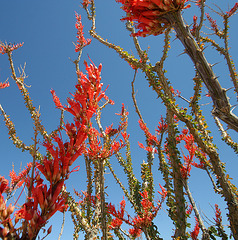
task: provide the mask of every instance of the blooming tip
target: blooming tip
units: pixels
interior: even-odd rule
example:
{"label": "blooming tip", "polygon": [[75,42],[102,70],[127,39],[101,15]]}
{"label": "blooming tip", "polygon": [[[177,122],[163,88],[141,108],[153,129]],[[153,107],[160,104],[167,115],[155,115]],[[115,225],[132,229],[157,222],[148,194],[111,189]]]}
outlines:
{"label": "blooming tip", "polygon": [[56,106],[56,108],[61,109],[63,109],[64,108],[56,94],[54,90],[52,88],[50,91],[53,97],[53,100]]}
{"label": "blooming tip", "polygon": [[0,82],[0,89],[3,89],[10,86],[9,82],[5,81],[4,83]]}

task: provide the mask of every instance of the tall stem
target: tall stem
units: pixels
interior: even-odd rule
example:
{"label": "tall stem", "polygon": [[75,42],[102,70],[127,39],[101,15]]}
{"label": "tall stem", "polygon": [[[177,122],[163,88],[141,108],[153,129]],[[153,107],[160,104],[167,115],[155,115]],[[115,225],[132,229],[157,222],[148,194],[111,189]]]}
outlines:
{"label": "tall stem", "polygon": [[177,12],[172,12],[166,15],[166,19],[170,22],[174,29],[176,33],[178,38],[181,42],[185,48],[186,53],[187,53],[193,62],[195,67],[199,74],[203,82],[206,86],[213,101],[214,107],[212,114],[216,116],[226,123],[228,124],[229,128],[233,129],[238,132],[238,117],[231,112],[231,106],[228,99],[226,95],[226,89],[222,88],[216,76],[213,71],[211,66],[208,62],[203,53],[202,49],[199,47],[194,38],[191,34],[189,29],[184,22],[180,11],[175,11]]}

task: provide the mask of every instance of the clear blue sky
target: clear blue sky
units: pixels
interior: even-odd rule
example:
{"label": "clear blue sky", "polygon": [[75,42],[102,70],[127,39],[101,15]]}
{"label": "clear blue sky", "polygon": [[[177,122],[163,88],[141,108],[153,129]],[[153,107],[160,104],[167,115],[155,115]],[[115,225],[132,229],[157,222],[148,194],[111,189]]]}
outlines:
{"label": "clear blue sky", "polygon": [[[49,1],[15,0],[1,1],[0,30],[0,40],[15,43],[24,42],[24,46],[13,53],[16,69],[26,63],[26,73],[29,77],[24,81],[30,86],[29,90],[35,106],[40,108],[42,122],[49,132],[55,129],[59,123],[60,112],[55,109],[50,92],[53,87],[63,104],[69,92],[74,92],[74,86],[77,80],[74,65],[71,61],[77,57],[72,42],[76,41],[75,16],[75,11],[82,15],[85,36],[89,37],[88,32],[90,25],[78,0],[53,0]],[[107,108],[102,118],[103,125],[108,127],[113,121],[116,126],[118,120],[114,113],[119,112],[121,107],[121,103],[124,103],[129,112],[129,126],[128,131],[131,136],[133,159],[138,178],[140,174],[140,163],[146,159],[146,153],[137,146],[137,141],[144,142],[143,135],[137,124],[138,118],[134,111],[131,95],[131,82],[134,73],[130,66],[118,57],[116,53],[100,44],[93,39],[91,45],[84,49],[80,67],[84,71],[83,61],[88,59],[87,53],[96,65],[103,64],[102,75],[102,80],[105,86],[110,85],[107,93],[111,99],[115,101],[115,105]],[[15,123],[18,135],[27,144],[32,144],[33,128],[29,113],[25,110],[23,101],[17,87],[12,81],[7,56],[0,56],[0,82],[4,82],[9,77],[10,87],[0,91],[0,103],[11,119]],[[96,23],[97,31],[102,37],[132,53],[136,53],[132,40],[120,19],[124,14],[117,3],[113,0],[96,0],[96,12],[97,18]],[[189,98],[192,90],[193,65],[187,55],[178,56],[183,52],[183,48],[173,35],[171,45],[172,49],[169,53],[170,57],[166,65],[168,72],[167,77],[174,84],[174,88],[182,92],[183,96]],[[144,118],[152,133],[165,109],[149,87],[143,75],[139,73],[136,82],[137,100]],[[7,176],[14,162],[16,172],[27,163],[31,161],[29,153],[23,153],[11,145],[2,117],[0,117],[0,127],[1,175]],[[222,207],[219,196],[215,195],[210,191],[211,185],[206,176],[202,171],[194,170],[190,182],[191,190],[198,205],[212,220],[214,216],[212,207],[216,202]],[[237,174],[237,161],[236,157],[229,148],[221,144],[220,137],[209,111],[212,107],[211,103],[204,106],[204,112],[209,114],[209,127],[215,131],[214,140],[218,147],[222,160],[227,163],[227,167],[230,176],[234,178],[234,183],[238,185]],[[231,84],[223,59],[212,50],[206,50],[207,57],[210,63],[222,61],[214,69],[220,80],[223,87],[229,88]],[[140,39],[144,49],[150,46],[149,55],[153,64],[160,59],[162,49],[163,38],[159,36]],[[76,165],[81,165],[80,173],[72,173],[72,181],[67,182],[69,189],[75,188],[80,191],[85,189],[85,185],[83,159],[79,159]],[[162,237],[169,239],[172,233],[170,220],[167,221],[165,206],[159,215],[157,224]],[[233,16],[230,24],[231,52],[236,63],[238,53],[237,40],[237,16]],[[112,177],[108,173],[106,182],[108,186],[109,198],[116,206],[122,199],[122,192],[114,190],[115,186],[112,181]],[[62,216],[58,214],[49,224],[53,224],[53,233],[46,239],[57,239]],[[72,239],[71,235],[73,228],[68,215],[62,239]],[[226,11],[235,4],[235,0],[213,1]],[[194,9],[187,9],[184,15],[188,24],[192,23]],[[163,184],[162,177],[156,173],[157,178],[154,182]],[[155,171],[158,167],[158,160],[155,158]],[[231,92],[231,101],[235,104],[235,99]],[[209,103],[210,99],[204,98],[204,103]],[[122,176],[122,171],[117,167],[118,173]],[[181,102],[185,107],[187,103]],[[127,211],[131,211],[129,205]],[[194,224],[194,218],[190,221]]]}

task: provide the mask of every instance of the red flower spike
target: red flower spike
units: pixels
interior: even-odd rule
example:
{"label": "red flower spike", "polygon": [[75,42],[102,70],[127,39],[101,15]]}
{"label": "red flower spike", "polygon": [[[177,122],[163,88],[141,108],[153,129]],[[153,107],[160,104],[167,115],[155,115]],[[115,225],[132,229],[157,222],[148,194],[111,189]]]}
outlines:
{"label": "red flower spike", "polygon": [[198,240],[198,236],[200,228],[199,226],[199,222],[198,222],[197,218],[195,218],[196,220],[196,224],[194,229],[190,234],[190,235],[192,239],[193,240]]}
{"label": "red flower spike", "polygon": [[209,21],[212,28],[215,33],[218,33],[219,31],[218,27],[215,20],[212,19],[208,13],[205,13],[206,16]]}
{"label": "red flower spike", "polygon": [[193,209],[193,206],[191,205],[188,206],[190,207],[186,210],[186,214],[189,216],[191,213]]}
{"label": "red flower spike", "polygon": [[[76,36],[78,40],[77,39],[77,44],[75,44],[75,52],[78,52],[82,50],[82,48],[90,44],[91,43],[91,39],[87,39],[87,41],[84,36],[83,27],[81,20],[81,15],[78,15],[76,12],[75,16],[76,14],[76,18],[77,20],[75,26],[78,31],[77,32],[77,36]],[[89,0],[84,0],[83,5],[85,7],[87,7],[90,2]]]}
{"label": "red flower spike", "polygon": [[89,0],[83,0],[82,4],[84,8],[88,7],[88,5],[92,2]]}
{"label": "red flower spike", "polygon": [[32,166],[32,163],[28,163],[24,170],[22,172],[21,171],[17,177],[17,175],[14,170],[10,171],[9,175],[11,179],[11,185],[10,183],[11,188],[15,187],[15,186],[19,187],[22,186],[22,185],[25,181],[26,177],[30,170]]}
{"label": "red flower spike", "polygon": [[164,200],[166,198],[167,194],[167,192],[164,187],[162,187],[159,183],[160,189],[161,187],[162,192],[157,191],[159,192],[158,193],[162,196],[162,200]]}
{"label": "red flower spike", "polygon": [[77,90],[75,94],[71,94],[73,98],[72,99],[68,98],[68,107],[64,107],[64,109],[74,115],[76,121],[80,122],[83,125],[87,125],[92,117],[96,112],[96,110],[99,106],[99,102],[104,98],[107,102],[108,98],[105,94],[105,91],[102,91],[101,74],[102,65],[100,64],[98,68],[93,64],[88,65],[85,61],[86,72],[87,70],[87,75],[81,72],[77,72],[79,84],[76,85]]}
{"label": "red flower spike", "polygon": [[222,222],[221,212],[217,204],[215,204],[215,215],[216,217],[214,219],[216,223],[216,225],[220,226]]}
{"label": "red flower spike", "polygon": [[193,18],[193,26],[191,30],[191,33],[194,35],[198,26],[197,22],[197,18],[198,19],[196,15],[194,15]]}
{"label": "red flower spike", "polygon": [[157,125],[158,130],[155,130],[159,133],[164,132],[167,128],[168,126],[162,116],[161,117],[160,121],[158,125],[158,127]]}
{"label": "red flower spike", "polygon": [[182,140],[186,142],[185,143],[184,147],[187,149],[189,154],[186,157],[184,154],[184,165],[181,165],[181,174],[184,179],[186,179],[190,176],[191,166],[194,166],[198,168],[204,169],[205,163],[199,159],[201,163],[197,163],[194,161],[195,153],[198,152],[205,158],[206,158],[206,154],[201,151],[195,144],[193,135],[188,133],[188,129],[183,129],[181,134],[176,138],[176,140],[179,144]]}
{"label": "red flower spike", "polygon": [[120,210],[116,211],[114,206],[110,204],[108,206],[108,213],[114,215],[112,216],[116,216],[116,218],[112,220],[112,221],[109,226],[109,228],[118,228],[122,225],[123,221],[122,220],[124,217],[125,210],[125,206],[126,204],[124,198],[120,203]]}
{"label": "red flower spike", "polygon": [[137,228],[132,228],[134,229],[129,229],[129,234],[133,237],[135,238],[140,237],[141,233],[142,233],[141,229]]}
{"label": "red flower spike", "polygon": [[[39,171],[43,174],[50,183],[57,183],[61,179],[67,179],[70,173],[69,168],[77,158],[79,156],[83,153],[84,149],[84,141],[86,140],[87,136],[83,128],[83,132],[79,128],[77,135],[69,142],[63,143],[62,139],[57,135],[52,139],[57,143],[57,147],[47,141],[43,144],[51,155],[53,159],[48,159],[46,156],[43,160],[43,164],[37,163],[37,167]],[[73,129],[70,134],[70,127],[73,127],[74,132],[76,128],[73,124],[69,125],[68,123],[67,127],[69,135],[71,136]]]}
{"label": "red flower spike", "polygon": [[61,103],[59,99],[56,95],[55,91],[53,90],[50,91],[53,97],[53,100],[56,106],[56,108],[63,109],[63,105]]}
{"label": "red flower spike", "polygon": [[230,8],[232,9],[228,12],[226,12],[227,16],[230,17],[237,11],[238,7],[238,2],[236,2],[233,8]]}

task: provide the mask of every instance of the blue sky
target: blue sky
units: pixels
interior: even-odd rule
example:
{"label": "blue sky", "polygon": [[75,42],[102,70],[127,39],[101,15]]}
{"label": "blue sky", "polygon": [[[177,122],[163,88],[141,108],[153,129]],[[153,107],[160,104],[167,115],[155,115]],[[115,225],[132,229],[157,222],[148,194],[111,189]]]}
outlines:
{"label": "blue sky", "polygon": [[[49,89],[54,89],[64,104],[70,92],[74,92],[74,86],[77,80],[74,65],[71,60],[75,60],[77,55],[74,51],[74,46],[72,42],[76,41],[75,16],[75,11],[82,15],[85,36],[89,37],[87,32],[91,26],[78,0],[62,0],[40,1],[24,0],[20,1],[14,0],[10,0],[1,2],[0,29],[0,40],[15,43],[24,42],[24,46],[13,54],[16,69],[26,63],[26,73],[29,77],[24,81],[30,86],[29,90],[35,106],[40,108],[42,122],[49,132],[53,130],[58,126],[60,113],[55,107]],[[119,112],[121,107],[121,103],[124,103],[129,112],[129,129],[134,164],[138,178],[140,173],[140,163],[146,159],[146,153],[137,146],[137,141],[144,142],[143,135],[137,124],[138,118],[134,111],[131,95],[131,83],[134,73],[130,66],[118,57],[116,53],[102,45],[93,39],[91,45],[84,49],[80,65],[82,71],[84,71],[83,61],[88,59],[88,55],[96,65],[103,64],[102,73],[102,80],[105,87],[109,85],[107,93],[111,99],[115,101],[115,105],[107,107],[102,118],[102,122],[106,127],[113,122],[117,124],[119,120],[114,113]],[[24,107],[24,102],[17,88],[12,81],[7,56],[0,56],[0,82],[4,82],[9,77],[10,87],[0,91],[0,103],[16,126],[18,136],[28,144],[32,143],[33,126],[29,114]],[[124,14],[117,3],[112,0],[96,0],[96,29],[99,34],[110,42],[120,46],[131,53],[136,53],[132,40],[120,19]],[[165,65],[168,72],[167,76],[174,86],[186,99],[190,97],[193,85],[192,80],[195,68],[186,54],[180,55],[183,51],[183,47],[173,34],[171,44],[170,57]],[[143,74],[138,73],[136,84],[137,99],[141,112],[151,131],[153,132],[160,118],[165,112],[164,106],[148,86]],[[191,190],[198,205],[212,220],[214,216],[212,206],[217,203],[224,207],[219,197],[210,192],[211,184],[207,184],[207,176],[201,171],[193,170],[190,182]],[[0,127],[1,175],[7,176],[14,162],[16,172],[32,158],[28,153],[23,153],[11,145],[2,117],[0,117]],[[208,116],[210,129],[214,131],[214,141],[218,147],[222,161],[226,162],[229,175],[234,178],[234,183],[238,184],[236,176],[237,160],[232,151],[221,142],[219,133],[209,112],[212,107],[211,103],[203,107]],[[232,87],[223,58],[210,49],[205,50],[209,63],[220,62],[214,69],[220,80],[222,86],[226,88]],[[160,58],[163,44],[162,36],[140,39],[143,49],[149,48],[149,56],[153,65]],[[237,16],[233,16],[230,25],[230,40],[231,53],[236,63],[238,53],[237,41]],[[161,236],[168,239],[172,234],[170,221],[167,221],[165,205],[158,218],[158,225]],[[80,191],[85,189],[83,166],[80,159],[77,164],[81,166],[80,173],[72,173],[72,181],[67,183],[70,189],[75,188]],[[111,175],[106,174],[110,201],[117,205],[122,199],[122,194],[120,190],[114,191],[115,187]],[[57,239],[62,216],[59,214],[52,219],[53,227],[52,235],[46,239]],[[68,215],[62,239],[71,239],[70,235],[73,228]],[[215,1],[225,12],[234,5],[235,0]],[[191,24],[195,10],[193,8],[185,11],[184,16],[188,24]],[[162,177],[156,172],[157,182],[163,184]],[[234,105],[235,99],[231,91],[229,96]],[[119,175],[123,176],[119,166],[115,165]],[[210,99],[204,97],[203,103],[209,103]],[[155,172],[158,167],[158,160],[155,159]],[[179,101],[182,105],[187,106],[183,101]],[[228,131],[234,136],[234,132]]]}

